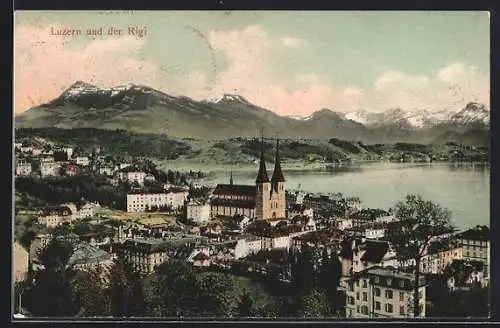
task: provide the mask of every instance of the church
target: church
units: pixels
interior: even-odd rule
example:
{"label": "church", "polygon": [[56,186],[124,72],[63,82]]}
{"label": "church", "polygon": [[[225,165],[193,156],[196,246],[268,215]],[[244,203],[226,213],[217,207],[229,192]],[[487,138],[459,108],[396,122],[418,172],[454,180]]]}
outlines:
{"label": "church", "polygon": [[270,180],[267,172],[264,154],[264,139],[262,135],[261,151],[259,169],[254,185],[240,185],[234,184],[232,174],[230,180],[229,184],[218,184],[213,192],[213,197],[211,201],[211,217],[224,216],[244,215],[252,219],[266,219],[286,218],[285,179],[281,167],[279,151],[279,139],[276,140],[276,147],[274,171]]}

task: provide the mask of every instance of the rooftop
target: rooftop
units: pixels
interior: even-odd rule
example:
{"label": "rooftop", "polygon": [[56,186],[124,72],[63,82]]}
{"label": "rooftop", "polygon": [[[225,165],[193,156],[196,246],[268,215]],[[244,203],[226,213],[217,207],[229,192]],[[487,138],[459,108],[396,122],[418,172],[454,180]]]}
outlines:
{"label": "rooftop", "polygon": [[256,187],[251,185],[244,185],[218,184],[214,190],[213,193],[215,195],[229,195],[248,196],[255,197],[256,193]]}

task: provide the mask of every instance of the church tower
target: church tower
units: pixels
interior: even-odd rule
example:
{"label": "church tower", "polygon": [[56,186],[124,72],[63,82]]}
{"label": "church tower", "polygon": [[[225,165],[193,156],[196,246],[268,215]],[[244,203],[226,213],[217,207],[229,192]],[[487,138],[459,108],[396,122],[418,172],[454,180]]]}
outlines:
{"label": "church tower", "polygon": [[279,152],[279,138],[277,137],[276,141],[276,145],[275,162],[274,171],[271,180],[270,208],[270,218],[286,218],[286,204],[285,185],[285,181],[281,166],[281,162]]}
{"label": "church tower", "polygon": [[264,141],[263,128],[261,131],[261,152],[259,170],[256,179],[256,207],[255,214],[257,219],[266,219],[269,217],[270,197],[270,192],[271,186],[267,172],[264,155]]}

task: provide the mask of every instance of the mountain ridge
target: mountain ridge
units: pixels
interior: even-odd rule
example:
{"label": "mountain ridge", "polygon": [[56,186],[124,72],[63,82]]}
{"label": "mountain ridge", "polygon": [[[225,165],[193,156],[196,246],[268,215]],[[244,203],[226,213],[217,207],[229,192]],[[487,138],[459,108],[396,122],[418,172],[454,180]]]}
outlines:
{"label": "mountain ridge", "polygon": [[[404,111],[398,108],[379,113],[360,111],[352,113],[341,113],[325,107],[306,117],[281,116],[270,110],[253,104],[242,96],[226,93],[217,99],[197,101],[185,96],[175,96],[147,86],[131,84],[104,89],[82,81],[76,81],[58,97],[44,104],[34,107],[15,117],[16,127],[40,127],[53,126],[62,128],[91,127],[106,129],[124,128],[132,131],[162,133],[179,137],[211,138],[215,139],[242,136],[258,136],[262,127],[269,131],[275,131],[284,136],[298,138],[310,137],[324,139],[335,137],[347,140],[359,140],[365,142],[432,142],[448,130],[463,134],[469,129],[489,131],[489,112],[484,105],[471,102],[463,109],[455,112],[451,111],[429,112]],[[435,117],[443,119],[436,119],[434,124],[430,124]]]}

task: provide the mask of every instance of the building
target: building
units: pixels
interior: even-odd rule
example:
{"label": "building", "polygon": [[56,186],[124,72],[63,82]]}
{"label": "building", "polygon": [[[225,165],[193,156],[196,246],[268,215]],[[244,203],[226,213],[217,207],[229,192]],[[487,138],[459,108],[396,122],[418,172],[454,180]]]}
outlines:
{"label": "building", "polygon": [[117,174],[118,179],[122,181],[127,181],[131,183],[136,183],[140,185],[144,185],[144,181],[147,174],[146,173],[139,170],[132,166],[126,166],[118,171]]}
{"label": "building", "polygon": [[69,222],[73,221],[73,213],[71,209],[67,206],[52,206],[54,207],[49,207],[45,209],[41,216],[38,217],[38,223],[44,225],[48,227],[55,227],[65,222]]}
{"label": "building", "polygon": [[206,222],[210,220],[210,204],[206,203],[196,200],[192,199],[187,203],[186,208],[186,216],[188,220],[191,220],[197,223],[201,223]]}
{"label": "building", "polygon": [[211,262],[210,261],[210,257],[204,252],[199,252],[192,258],[192,262],[193,266],[210,266]]}
{"label": "building", "polygon": [[57,162],[54,161],[53,158],[46,158],[41,160],[40,167],[41,176],[43,177],[50,176],[59,176],[60,174],[61,164]]}
{"label": "building", "polygon": [[396,254],[392,249],[390,245],[387,241],[370,240],[355,238],[350,238],[342,248],[341,254],[339,255],[342,265],[343,276],[349,276],[358,272],[360,272],[374,266],[389,266],[396,267],[400,264],[397,259]]}
{"label": "building", "polygon": [[161,209],[163,207],[167,207],[173,210],[178,210],[183,207],[186,201],[187,201],[188,191],[172,188],[171,189],[159,191],[153,191],[149,192],[142,190],[132,191],[127,194],[127,212],[144,212],[153,208]]}
{"label": "building", "polygon": [[484,264],[482,261],[466,260],[454,260],[449,266],[445,272],[448,288],[452,290],[459,288],[466,288],[470,287],[473,283],[477,283],[484,287],[487,285],[487,281],[484,276]]}
{"label": "building", "polygon": [[87,270],[99,266],[105,269],[110,267],[113,263],[113,259],[112,255],[101,249],[84,242],[79,242],[74,246],[73,253],[70,258],[68,262],[69,265],[78,270]]}
{"label": "building", "polygon": [[[410,318],[414,317],[413,302],[415,279],[413,274],[399,271],[391,267],[384,267],[376,266],[364,270],[356,274],[348,280],[348,285],[346,293],[346,317],[351,318]],[[424,277],[419,280],[419,317],[425,317],[426,309],[426,285]]]}
{"label": "building", "polygon": [[463,254],[462,252],[463,259],[474,261],[480,261],[484,263],[484,272],[485,278],[489,278],[489,253],[490,245],[489,228],[486,226],[477,226],[477,227],[470,229],[459,234],[456,237],[459,244],[463,249]]}
{"label": "building", "polygon": [[462,258],[463,249],[462,247],[448,241],[447,239],[443,241],[435,241],[430,244],[425,255],[421,259],[420,265],[420,269],[422,273],[434,274],[438,274],[443,272],[447,266],[451,264],[455,260],[461,260]]}
{"label": "building", "polygon": [[123,242],[120,249],[120,253],[124,260],[131,264],[134,269],[138,272],[146,274],[152,273],[157,266],[168,260],[168,242],[160,239],[149,240],[137,239],[128,239]]}
{"label": "building", "polygon": [[32,170],[32,166],[30,162],[24,161],[18,161],[16,162],[15,175],[18,176],[28,176],[31,174]]}
{"label": "building", "polygon": [[346,201],[346,205],[348,209],[349,212],[354,213],[352,212],[357,212],[362,210],[362,204],[360,199],[358,198],[360,197],[349,197],[344,201]]}
{"label": "building", "polygon": [[76,164],[82,166],[89,166],[90,162],[89,158],[86,156],[80,156],[76,157]]}
{"label": "building", "polygon": [[387,230],[387,224],[382,222],[374,222],[359,226],[355,226],[344,230],[350,234],[357,237],[363,237],[367,239],[379,239],[384,238]]}
{"label": "building", "polygon": [[233,184],[232,173],[229,184],[218,184],[212,194],[211,205],[212,217],[221,216],[233,216],[237,214],[247,216],[252,219],[263,219],[286,218],[286,198],[285,181],[281,167],[281,162],[279,152],[279,139],[276,143],[275,166],[271,180],[269,179],[266,167],[264,155],[264,139],[262,135],[262,140],[261,155],[259,169],[255,182],[255,186],[247,185],[239,185]]}
{"label": "building", "polygon": [[77,210],[75,214],[74,213],[74,218],[77,219],[91,218],[93,217],[95,213],[94,212],[95,205],[94,205],[91,203],[88,202],[82,205],[79,204],[77,207]]}
{"label": "building", "polygon": [[29,265],[29,252],[24,249],[18,242],[15,242],[14,245],[13,257],[14,261],[13,260],[14,266],[14,281],[17,282],[25,280],[27,276]]}
{"label": "building", "polygon": [[72,158],[73,152],[73,148],[71,147],[65,147],[61,149],[63,150],[61,151],[63,151],[67,154],[67,158],[69,159]]}
{"label": "building", "polygon": [[302,204],[293,204],[288,207],[287,212],[287,218],[292,218],[298,216],[307,216],[312,218],[314,216],[314,212],[312,208],[309,208]]}
{"label": "building", "polygon": [[114,172],[114,168],[113,167],[105,166],[99,168],[99,174],[105,175],[108,176],[113,176]]}
{"label": "building", "polygon": [[336,218],[334,219],[335,225],[335,227],[339,229],[340,230],[346,230],[352,228],[353,228],[353,220],[350,218]]}

